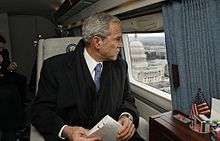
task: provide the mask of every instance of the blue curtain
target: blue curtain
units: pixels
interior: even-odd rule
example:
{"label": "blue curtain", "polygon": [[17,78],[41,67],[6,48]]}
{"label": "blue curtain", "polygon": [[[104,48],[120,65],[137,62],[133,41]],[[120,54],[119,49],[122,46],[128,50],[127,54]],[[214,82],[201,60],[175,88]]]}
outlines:
{"label": "blue curtain", "polygon": [[[187,114],[189,114],[191,107],[192,101],[194,100],[199,88],[200,88],[203,95],[207,102],[210,104],[211,97],[215,97],[220,98],[220,30],[220,0],[170,0],[164,5],[162,9],[164,21],[164,27],[165,33],[169,67],[171,76],[171,86],[172,102],[173,110],[179,110]],[[175,87],[173,83],[174,79],[172,75],[174,73],[172,67],[173,64],[178,66],[179,80],[179,87]]]}

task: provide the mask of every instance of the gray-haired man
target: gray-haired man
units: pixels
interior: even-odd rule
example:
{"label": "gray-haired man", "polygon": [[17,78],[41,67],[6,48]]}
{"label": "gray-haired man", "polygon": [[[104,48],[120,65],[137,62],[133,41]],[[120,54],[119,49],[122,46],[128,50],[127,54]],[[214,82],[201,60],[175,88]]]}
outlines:
{"label": "gray-haired man", "polygon": [[33,123],[46,139],[53,141],[62,138],[71,141],[89,141],[102,140],[99,136],[91,138],[86,137],[87,130],[91,128],[106,115],[109,115],[119,122],[123,126],[119,129],[117,137],[111,137],[124,141],[133,140],[137,141],[141,139],[136,132],[139,116],[135,104],[134,98],[131,94],[128,84],[127,73],[127,63],[118,57],[121,48],[123,47],[122,40],[121,24],[119,18],[103,13],[92,16],[85,20],[82,28],[83,36],[83,40],[80,41],[74,52],[72,52],[54,57],[45,61],[42,70],[37,97],[34,102],[33,109]]}

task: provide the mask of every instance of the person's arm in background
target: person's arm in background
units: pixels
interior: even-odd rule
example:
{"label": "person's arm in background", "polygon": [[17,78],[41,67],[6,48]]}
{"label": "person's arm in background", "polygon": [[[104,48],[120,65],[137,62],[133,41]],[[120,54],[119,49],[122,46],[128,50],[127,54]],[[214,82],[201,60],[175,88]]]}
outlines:
{"label": "person's arm in background", "polygon": [[19,129],[19,135],[21,139],[24,139],[30,136],[30,116],[31,108],[30,110],[31,103],[29,99],[28,100],[28,95],[29,93],[27,89],[27,80],[25,76],[19,74],[18,77],[19,75],[19,92],[21,96],[22,107],[23,111],[23,120],[21,129]]}
{"label": "person's arm in background", "polygon": [[[29,127],[30,125],[30,110],[31,110],[30,108],[33,97],[34,96],[30,97],[30,94],[27,88],[27,81],[26,77],[22,75],[17,73],[18,74],[14,76],[18,76],[17,80],[19,91],[19,95],[20,93],[21,99],[22,107],[24,111],[23,120],[24,118],[23,129]],[[8,71],[11,72],[11,73],[16,71],[18,66],[16,62],[11,62],[9,66],[7,68]]]}
{"label": "person's arm in background", "polygon": [[19,74],[16,76],[18,76],[17,80],[18,78],[19,92],[21,98],[21,102],[24,113],[23,119],[24,119],[23,129],[25,127],[27,120],[27,112],[26,114],[27,110],[26,112],[27,108],[26,103],[25,104],[27,93],[27,80],[25,76]]}

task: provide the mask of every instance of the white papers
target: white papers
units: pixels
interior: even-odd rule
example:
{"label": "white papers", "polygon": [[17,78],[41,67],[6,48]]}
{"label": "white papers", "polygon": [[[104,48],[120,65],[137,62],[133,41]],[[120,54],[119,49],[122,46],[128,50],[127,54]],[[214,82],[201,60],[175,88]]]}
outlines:
{"label": "white papers", "polygon": [[220,100],[215,98],[212,98],[212,105],[211,114],[211,118],[209,119],[214,120],[220,120]]}
{"label": "white papers", "polygon": [[118,130],[121,125],[121,124],[116,121],[108,115],[106,115],[103,119],[90,130],[88,132],[87,136],[90,137],[97,136],[101,137],[104,141],[117,141],[116,137],[118,132]]}

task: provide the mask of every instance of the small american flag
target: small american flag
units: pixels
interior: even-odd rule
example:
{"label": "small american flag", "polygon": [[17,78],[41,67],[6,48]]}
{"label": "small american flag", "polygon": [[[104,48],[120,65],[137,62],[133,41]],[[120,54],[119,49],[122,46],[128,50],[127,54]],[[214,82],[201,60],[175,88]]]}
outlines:
{"label": "small american flag", "polygon": [[210,113],[210,108],[207,102],[204,97],[203,93],[202,93],[200,88],[199,87],[196,97],[195,95],[195,99],[193,101],[191,109],[190,117],[192,118],[194,116],[199,116],[197,115],[202,114],[208,117],[210,117],[211,111]]}

